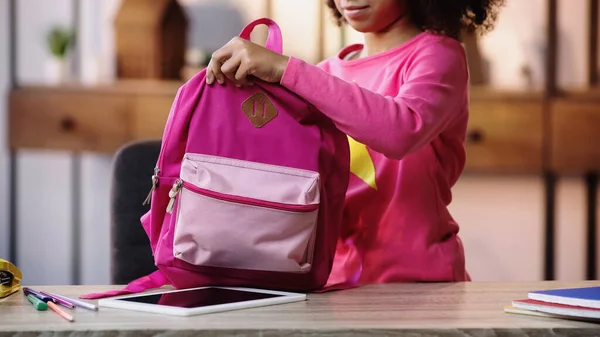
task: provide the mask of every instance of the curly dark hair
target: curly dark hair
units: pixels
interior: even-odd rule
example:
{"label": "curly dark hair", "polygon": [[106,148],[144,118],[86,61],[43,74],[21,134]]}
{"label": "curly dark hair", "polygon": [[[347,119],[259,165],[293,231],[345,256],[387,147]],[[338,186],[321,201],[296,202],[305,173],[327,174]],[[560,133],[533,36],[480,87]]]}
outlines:
{"label": "curly dark hair", "polygon": [[[475,33],[482,34],[492,29],[496,20],[499,8],[504,5],[505,0],[397,0],[407,2],[410,17],[415,23],[419,27],[423,30],[459,39],[464,32]],[[333,12],[334,17],[340,26],[344,21],[342,15],[337,9],[334,0],[326,0],[326,4]]]}

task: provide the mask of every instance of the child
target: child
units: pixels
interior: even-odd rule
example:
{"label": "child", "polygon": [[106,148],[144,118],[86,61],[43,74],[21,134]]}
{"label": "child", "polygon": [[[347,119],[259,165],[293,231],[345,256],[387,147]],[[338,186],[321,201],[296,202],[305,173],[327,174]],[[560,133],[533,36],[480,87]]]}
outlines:
{"label": "child", "polygon": [[207,69],[207,84],[223,83],[226,77],[238,85],[251,84],[253,77],[269,82],[279,83],[312,104],[335,122],[339,129],[348,134],[351,151],[351,176],[346,200],[345,221],[328,284],[329,288],[346,288],[370,283],[413,282],[469,281],[462,244],[458,235],[459,227],[447,209],[451,199],[451,189],[461,175],[465,162],[464,142],[468,119],[469,87],[467,62],[459,37],[464,30],[490,30],[502,0],[330,0],[326,2],[340,23],[345,22],[364,35],[365,44],[351,45],[341,50],[339,54],[314,66],[296,58],[278,54],[244,39],[236,38],[214,53]]}

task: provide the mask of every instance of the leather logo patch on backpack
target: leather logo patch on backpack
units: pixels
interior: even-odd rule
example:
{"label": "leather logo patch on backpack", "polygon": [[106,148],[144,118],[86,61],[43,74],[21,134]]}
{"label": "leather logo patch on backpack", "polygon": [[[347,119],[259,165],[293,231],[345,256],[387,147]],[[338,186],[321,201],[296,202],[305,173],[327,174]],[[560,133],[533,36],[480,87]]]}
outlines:
{"label": "leather logo patch on backpack", "polygon": [[274,105],[268,98],[265,94],[259,92],[254,94],[247,99],[242,103],[242,110],[246,115],[250,121],[254,126],[258,128],[262,127],[268,123],[275,118],[278,114],[276,107]]}

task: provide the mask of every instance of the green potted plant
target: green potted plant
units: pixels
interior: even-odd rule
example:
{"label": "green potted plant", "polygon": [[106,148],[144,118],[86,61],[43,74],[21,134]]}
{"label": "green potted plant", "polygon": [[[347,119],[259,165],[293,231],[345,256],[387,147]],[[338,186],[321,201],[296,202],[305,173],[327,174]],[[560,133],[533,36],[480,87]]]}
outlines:
{"label": "green potted plant", "polygon": [[48,64],[48,78],[50,82],[55,83],[63,82],[69,77],[68,66],[68,58],[69,52],[74,44],[75,38],[75,33],[70,29],[56,26],[51,29],[46,38],[47,46],[49,50],[51,57]]}

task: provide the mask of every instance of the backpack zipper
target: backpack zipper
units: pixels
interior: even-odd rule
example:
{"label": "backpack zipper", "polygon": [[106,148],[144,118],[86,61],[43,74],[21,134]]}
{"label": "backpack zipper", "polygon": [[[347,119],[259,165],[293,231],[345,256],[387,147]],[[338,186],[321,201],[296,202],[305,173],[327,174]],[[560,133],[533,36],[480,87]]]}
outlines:
{"label": "backpack zipper", "polygon": [[167,211],[170,215],[173,211],[174,207],[175,199],[181,188],[183,184],[183,182],[181,179],[177,179],[173,186],[169,192],[169,196],[170,198],[169,202],[167,206]]}
{"label": "backpack zipper", "polygon": [[170,133],[173,125],[176,119],[179,105],[181,98],[185,89],[186,84],[185,84],[179,88],[176,95],[167,119],[165,127],[165,131],[162,139],[159,153],[156,166],[154,169],[154,174],[152,177],[152,187],[148,195],[144,201],[143,205],[149,204],[151,202],[151,198],[152,194],[158,185],[158,175],[160,171],[160,167],[163,163],[163,158],[165,149],[167,148],[167,144],[170,138]]}
{"label": "backpack zipper", "polygon": [[158,185],[158,175],[160,171],[160,169],[158,166],[154,168],[154,176],[153,174],[151,178],[152,182],[152,186],[151,189],[148,194],[142,205],[146,206],[144,205],[150,204],[152,195]]}
{"label": "backpack zipper", "polygon": [[305,205],[292,205],[266,201],[256,201],[246,198],[226,195],[221,193],[197,187],[191,184],[185,182],[181,179],[177,179],[169,193],[169,197],[171,198],[167,207],[167,212],[172,213],[176,197],[183,186],[195,193],[211,198],[233,203],[259,207],[274,209],[282,211],[295,212],[311,212],[317,210],[319,206],[317,204]]}

